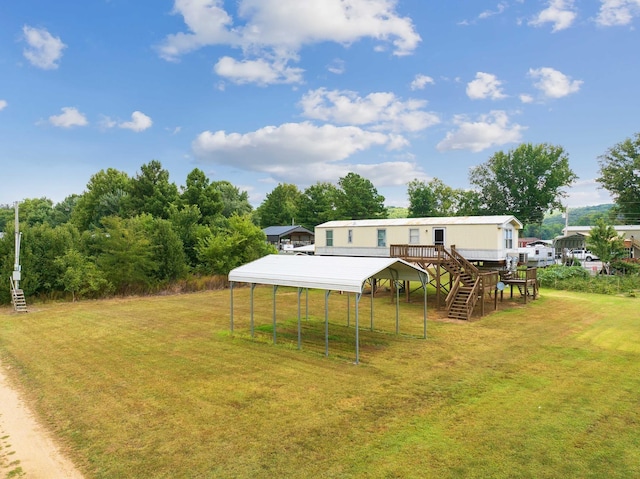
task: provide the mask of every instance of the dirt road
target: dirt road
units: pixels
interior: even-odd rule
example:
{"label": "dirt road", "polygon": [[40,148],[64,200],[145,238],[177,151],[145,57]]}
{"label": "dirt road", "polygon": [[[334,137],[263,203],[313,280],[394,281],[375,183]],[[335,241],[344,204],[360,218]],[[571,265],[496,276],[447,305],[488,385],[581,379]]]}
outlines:
{"label": "dirt road", "polygon": [[65,458],[58,449],[45,429],[39,425],[20,397],[19,393],[11,387],[8,381],[2,364],[0,364],[0,478],[49,479],[82,479],[83,477],[70,461]]}

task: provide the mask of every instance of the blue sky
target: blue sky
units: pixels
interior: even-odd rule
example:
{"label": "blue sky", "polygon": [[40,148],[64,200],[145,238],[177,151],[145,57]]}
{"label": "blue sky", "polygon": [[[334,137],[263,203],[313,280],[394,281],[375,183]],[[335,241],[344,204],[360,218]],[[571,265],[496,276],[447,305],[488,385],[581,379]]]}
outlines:
{"label": "blue sky", "polygon": [[439,0],[84,0],[6,0],[0,3],[0,205],[32,197],[48,197],[57,203],[72,193],[82,193],[91,175],[110,166],[135,176],[141,165],[155,159],[161,161],[177,185],[183,185],[187,174],[197,166],[213,180],[227,180],[247,192],[256,207],[278,183],[295,183],[301,190],[318,181],[334,181],[352,171],[370,179],[389,205],[407,206],[406,183],[416,178],[427,181],[435,177],[455,188],[467,188],[469,169],[486,161],[495,151],[512,149],[523,142],[563,145],[580,180],[568,191],[567,205],[580,206],[611,202],[607,192],[597,187],[598,155],[640,130],[640,58],[640,0]]}

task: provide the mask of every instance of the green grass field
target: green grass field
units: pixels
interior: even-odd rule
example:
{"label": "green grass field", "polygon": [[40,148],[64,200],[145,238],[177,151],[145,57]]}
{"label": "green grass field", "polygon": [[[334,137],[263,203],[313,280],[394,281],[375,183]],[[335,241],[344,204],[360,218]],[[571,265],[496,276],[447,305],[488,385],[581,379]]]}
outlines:
{"label": "green grass field", "polygon": [[[272,288],[256,288],[256,338],[249,337],[249,289],[235,289],[235,333],[229,334],[229,291],[220,291],[183,295],[37,305],[22,316],[0,308],[0,356],[14,382],[24,390],[30,404],[88,478],[351,478],[640,478],[640,299],[543,290],[540,300],[501,311],[471,322],[429,321],[427,340],[422,339],[422,305],[401,303],[401,336],[395,336],[395,308],[387,298],[376,299],[375,332],[361,330],[360,365],[354,365],[354,312],[346,325],[346,295],[330,295],[330,357],[324,357],[324,293],[310,291],[309,321],[303,320],[303,348],[297,351],[297,296],[294,289],[278,292],[278,345],[272,345]],[[369,326],[369,297],[360,303],[360,326]]]}

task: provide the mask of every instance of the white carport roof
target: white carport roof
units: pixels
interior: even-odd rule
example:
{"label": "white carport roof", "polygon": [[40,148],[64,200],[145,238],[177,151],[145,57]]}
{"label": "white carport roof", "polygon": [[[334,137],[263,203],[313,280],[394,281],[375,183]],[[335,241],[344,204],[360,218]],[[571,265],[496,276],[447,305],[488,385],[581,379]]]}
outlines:
{"label": "white carport roof", "polygon": [[371,278],[407,281],[419,281],[423,283],[428,280],[428,273],[421,268],[396,258],[346,257],[294,255],[275,255],[269,255],[234,269],[229,274],[229,281],[317,289],[362,293],[365,281]]}

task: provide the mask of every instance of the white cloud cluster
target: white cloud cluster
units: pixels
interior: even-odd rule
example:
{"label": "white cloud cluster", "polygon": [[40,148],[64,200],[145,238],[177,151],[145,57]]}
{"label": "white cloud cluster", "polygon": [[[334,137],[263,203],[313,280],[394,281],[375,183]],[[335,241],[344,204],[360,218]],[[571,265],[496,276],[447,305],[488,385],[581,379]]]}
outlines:
{"label": "white cloud cluster", "polygon": [[436,83],[433,78],[429,76],[422,74],[417,74],[414,78],[410,86],[412,90],[420,90],[424,89],[428,85],[432,85]]}
{"label": "white cloud cluster", "polygon": [[25,25],[23,28],[23,38],[27,45],[23,52],[26,59],[33,65],[39,68],[46,69],[57,69],[59,60],[62,56],[62,50],[67,47],[59,38],[52,35],[45,29],[39,29]]}
{"label": "white cloud cluster", "polygon": [[7,107],[8,105],[7,101],[5,100],[0,100],[0,111],[1,111]]}
{"label": "white cloud cluster", "polygon": [[468,83],[466,90],[468,97],[472,99],[484,99],[489,98],[495,100],[501,99],[506,97],[502,89],[502,83],[495,75],[482,72],[476,72],[476,79]]}
{"label": "white cloud cluster", "polygon": [[536,17],[529,22],[530,25],[537,26],[542,26],[548,23],[553,24],[552,32],[556,32],[571,27],[577,16],[573,0],[549,0],[547,8],[538,13]]}
{"label": "white cloud cluster", "polygon": [[131,121],[121,121],[119,122],[105,115],[100,122],[100,126],[105,129],[115,128],[116,127],[130,130],[136,132],[141,132],[149,128],[154,124],[151,118],[145,114],[139,111],[134,111],[131,116]]}
{"label": "white cloud cluster", "polygon": [[530,69],[529,74],[535,81],[534,86],[542,92],[546,98],[560,98],[579,91],[583,81],[579,80],[573,80],[568,76],[555,69],[548,67],[544,67],[536,69]]}
{"label": "white cloud cluster", "polygon": [[88,125],[88,121],[85,116],[77,109],[73,107],[62,107],[62,113],[59,115],[50,116],[48,120],[50,124],[57,127],[66,128],[70,128],[76,126],[84,126]]}
{"label": "white cloud cluster", "polygon": [[224,9],[224,0],[175,0],[173,12],[183,16],[188,31],[167,36],[159,48],[160,55],[167,60],[177,60],[181,55],[206,46],[217,45],[227,45],[243,49],[244,58],[239,60],[228,57],[221,58],[216,65],[215,72],[231,81],[240,83],[255,82],[263,84],[274,83],[288,83],[301,81],[301,70],[287,66],[289,62],[298,60],[298,52],[305,45],[327,42],[350,44],[365,38],[372,38],[384,44],[392,44],[395,56],[411,54],[421,39],[415,30],[410,18],[399,16],[395,10],[397,0],[238,0],[237,21]]}
{"label": "white cloud cluster", "polygon": [[143,113],[139,111],[134,111],[131,117],[132,117],[131,121],[126,122],[122,122],[118,125],[120,128],[127,129],[131,130],[135,132],[140,132],[145,130],[151,127],[153,123],[151,118]]}
{"label": "white cloud cluster", "polygon": [[415,100],[401,101],[393,93],[385,92],[378,92],[362,97],[351,91],[328,90],[322,88],[310,91],[304,95],[300,103],[304,115],[308,118],[342,124],[361,125],[369,125],[376,130],[388,130],[398,132],[407,131],[412,132],[421,131],[440,122],[439,117],[435,114],[421,110],[427,103],[423,100]]}
{"label": "white cloud cluster", "polygon": [[457,126],[456,130],[452,132],[448,132],[446,136],[442,141],[438,143],[437,148],[440,151],[469,149],[474,152],[479,152],[490,147],[503,145],[509,143],[515,143],[520,141],[525,127],[517,124],[511,124],[508,116],[506,112],[499,110],[495,110],[486,115],[481,115],[477,121],[471,121],[465,116],[456,116],[453,121]]}
{"label": "white cloud cluster", "polygon": [[640,15],[640,0],[601,0],[601,6],[596,21],[600,26],[615,26],[626,25],[632,22],[635,15]]}

